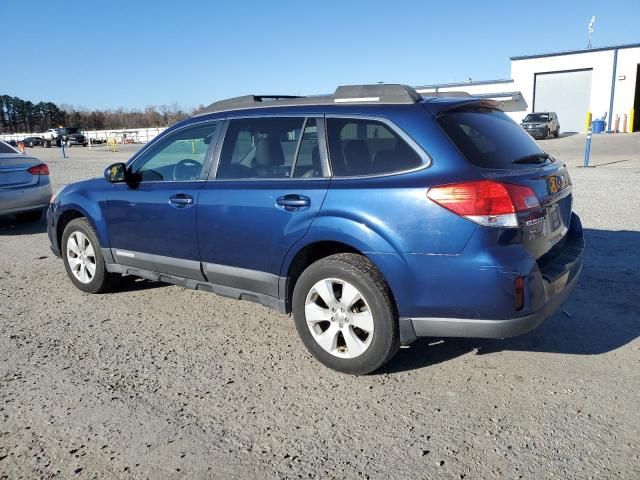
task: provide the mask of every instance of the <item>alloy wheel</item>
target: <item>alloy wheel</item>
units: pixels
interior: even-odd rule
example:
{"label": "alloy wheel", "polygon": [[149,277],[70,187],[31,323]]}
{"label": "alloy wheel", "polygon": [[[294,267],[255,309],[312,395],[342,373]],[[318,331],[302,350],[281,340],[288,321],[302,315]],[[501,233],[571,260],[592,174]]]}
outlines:
{"label": "alloy wheel", "polygon": [[374,332],[374,325],[372,313],[366,300],[358,289],[346,281],[334,278],[319,280],[308,292],[305,303],[305,315],[307,325],[315,341],[327,352],[337,357],[349,359],[357,357],[365,352],[371,344]]}
{"label": "alloy wheel", "polygon": [[70,269],[72,273],[78,281],[87,284],[91,282],[95,276],[96,270],[96,258],[94,249],[89,240],[81,231],[75,231],[68,237],[66,249],[67,259]]}

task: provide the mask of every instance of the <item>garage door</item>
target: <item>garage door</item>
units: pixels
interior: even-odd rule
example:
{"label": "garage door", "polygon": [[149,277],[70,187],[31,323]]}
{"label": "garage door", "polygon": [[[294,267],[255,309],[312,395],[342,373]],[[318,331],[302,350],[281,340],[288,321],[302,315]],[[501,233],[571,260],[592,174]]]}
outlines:
{"label": "garage door", "polygon": [[546,73],[539,73],[535,75],[534,111],[538,112],[547,111],[552,111],[557,113],[562,132],[580,132],[584,131],[586,115],[590,107],[591,84],[592,78],[592,69],[587,70]]}

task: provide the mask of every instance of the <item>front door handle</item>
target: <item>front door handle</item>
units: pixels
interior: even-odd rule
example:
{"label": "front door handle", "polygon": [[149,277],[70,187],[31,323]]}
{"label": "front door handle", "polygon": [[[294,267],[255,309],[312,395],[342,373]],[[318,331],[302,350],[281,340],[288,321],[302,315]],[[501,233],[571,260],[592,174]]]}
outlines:
{"label": "front door handle", "polygon": [[169,203],[172,207],[177,208],[185,208],[193,206],[193,197],[189,195],[185,194],[177,194],[169,197]]}
{"label": "front door handle", "polygon": [[279,197],[277,201],[278,206],[283,207],[287,211],[296,211],[302,209],[308,208],[310,205],[310,198],[302,195],[294,194],[290,194]]}

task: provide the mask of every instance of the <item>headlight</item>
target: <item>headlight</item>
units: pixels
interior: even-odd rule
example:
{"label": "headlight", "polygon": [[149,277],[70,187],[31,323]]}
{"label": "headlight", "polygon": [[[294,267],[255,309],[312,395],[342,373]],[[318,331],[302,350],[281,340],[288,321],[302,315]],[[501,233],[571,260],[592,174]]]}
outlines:
{"label": "headlight", "polygon": [[59,187],[58,188],[52,196],[50,200],[50,203],[53,204],[67,186],[67,184],[64,184]]}

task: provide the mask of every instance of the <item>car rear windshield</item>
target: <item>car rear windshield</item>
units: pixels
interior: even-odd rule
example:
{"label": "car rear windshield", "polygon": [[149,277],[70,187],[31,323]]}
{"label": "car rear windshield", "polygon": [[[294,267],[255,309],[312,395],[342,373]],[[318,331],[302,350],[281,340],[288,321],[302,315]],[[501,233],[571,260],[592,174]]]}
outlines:
{"label": "car rear windshield", "polygon": [[[518,168],[514,161],[531,156],[544,155],[544,153],[532,138],[517,124],[501,111],[492,109],[480,108],[446,113],[438,118],[438,122],[447,135],[469,161],[478,167],[496,169],[509,169]],[[531,167],[531,163],[526,166]]]}
{"label": "car rear windshield", "polygon": [[17,153],[15,150],[8,145],[2,142],[0,142],[0,154],[13,154]]}

